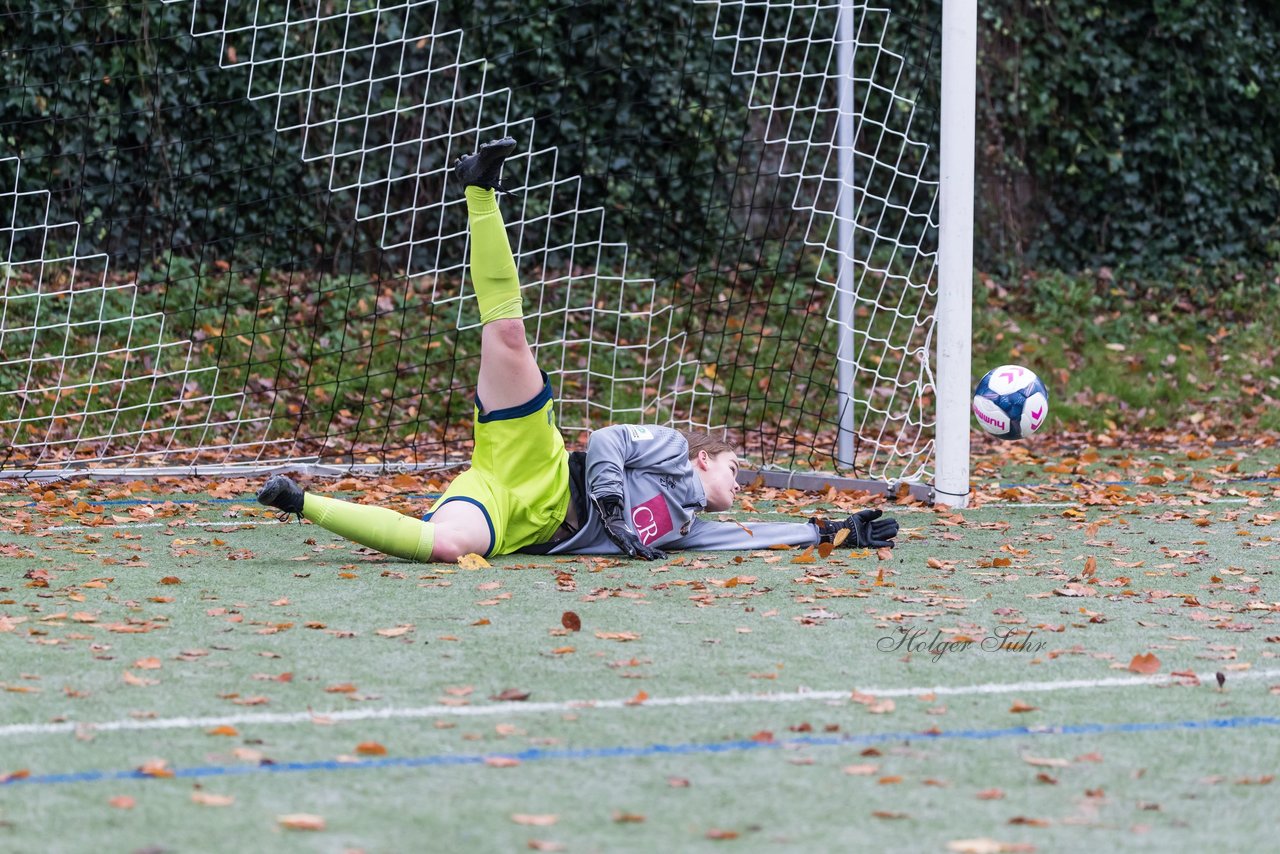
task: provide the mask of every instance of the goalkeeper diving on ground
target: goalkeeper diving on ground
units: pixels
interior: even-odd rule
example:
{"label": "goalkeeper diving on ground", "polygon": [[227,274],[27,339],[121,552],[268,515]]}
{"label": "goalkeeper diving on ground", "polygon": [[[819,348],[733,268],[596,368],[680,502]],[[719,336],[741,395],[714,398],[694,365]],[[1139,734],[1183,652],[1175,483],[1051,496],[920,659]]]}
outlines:
{"label": "goalkeeper diving on ground", "polygon": [[482,323],[481,353],[474,412],[474,449],[470,468],[458,475],[423,518],[306,492],[284,475],[271,476],[257,495],[262,504],[302,517],[334,533],[381,552],[407,560],[453,562],[465,554],[622,554],[645,560],[663,559],[667,550],[753,550],[778,545],[807,546],[825,542],[860,548],[893,547],[899,524],[876,509],[863,510],[842,520],[740,523],[705,519],[701,514],[731,509],[737,489],[738,458],[733,447],[704,433],[687,433],[656,425],[613,425],[591,433],[586,451],[569,453],[556,426],[551,381],[538,367],[526,338],[517,270],[497,202],[503,161],[515,150],[516,140],[506,138],[490,142],[457,161],[453,172],[464,186],[471,234],[470,267]]}

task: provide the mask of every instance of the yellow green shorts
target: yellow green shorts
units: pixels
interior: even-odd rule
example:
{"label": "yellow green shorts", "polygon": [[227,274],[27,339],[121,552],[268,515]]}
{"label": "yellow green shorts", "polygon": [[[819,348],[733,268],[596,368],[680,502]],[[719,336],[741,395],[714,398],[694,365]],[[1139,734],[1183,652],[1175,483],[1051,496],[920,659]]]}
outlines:
{"label": "yellow green shorts", "polygon": [[450,501],[466,501],[480,507],[488,522],[492,541],[487,555],[505,555],[550,539],[564,519],[570,497],[567,450],[555,422],[550,381],[544,371],[544,388],[536,397],[521,406],[481,413],[477,406],[474,424],[474,449],[471,468],[457,476],[423,519],[428,521],[439,508]]}

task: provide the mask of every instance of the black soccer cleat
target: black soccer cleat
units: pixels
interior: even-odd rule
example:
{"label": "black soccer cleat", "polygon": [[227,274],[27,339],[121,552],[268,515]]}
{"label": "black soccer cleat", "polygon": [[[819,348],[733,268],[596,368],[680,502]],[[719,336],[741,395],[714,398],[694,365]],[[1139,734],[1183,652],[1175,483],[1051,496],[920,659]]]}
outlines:
{"label": "black soccer cleat", "polygon": [[511,192],[501,182],[500,176],[503,163],[515,150],[517,143],[512,137],[505,137],[485,143],[474,153],[459,158],[454,165],[454,173],[464,186],[473,186],[505,193]]}
{"label": "black soccer cleat", "polygon": [[263,486],[258,493],[257,500],[262,504],[294,515],[301,516],[304,504],[304,490],[285,475],[273,475]]}

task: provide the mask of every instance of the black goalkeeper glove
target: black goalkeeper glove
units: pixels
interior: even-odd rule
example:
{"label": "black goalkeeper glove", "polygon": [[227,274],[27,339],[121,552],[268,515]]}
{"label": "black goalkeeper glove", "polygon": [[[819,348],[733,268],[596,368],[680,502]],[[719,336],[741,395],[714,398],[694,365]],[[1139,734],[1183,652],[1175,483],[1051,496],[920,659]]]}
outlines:
{"label": "black goalkeeper glove", "polygon": [[643,543],[634,529],[627,521],[622,497],[614,495],[608,495],[593,500],[601,515],[606,534],[621,552],[629,556],[646,560],[665,559],[667,555],[662,551],[648,546]]}
{"label": "black goalkeeper glove", "polygon": [[[894,540],[899,530],[899,523],[891,517],[880,518],[883,512],[879,509],[866,509],[850,516],[846,520],[837,522],[814,516],[810,521],[818,530],[821,542],[860,548],[891,548],[895,546]],[[847,535],[841,536],[840,531],[848,531]]]}

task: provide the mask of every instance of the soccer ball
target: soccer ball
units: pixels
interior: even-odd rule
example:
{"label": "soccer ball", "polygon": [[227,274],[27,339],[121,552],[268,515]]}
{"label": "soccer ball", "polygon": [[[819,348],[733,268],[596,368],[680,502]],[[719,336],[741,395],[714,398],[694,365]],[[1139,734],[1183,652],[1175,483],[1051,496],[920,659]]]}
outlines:
{"label": "soccer ball", "polygon": [[1035,373],[1024,367],[1005,364],[990,371],[982,377],[974,393],[972,408],[979,424],[985,432],[1002,439],[1017,439],[1031,435],[1041,427],[1048,415],[1048,390]]}

